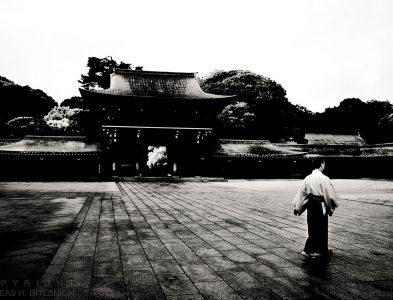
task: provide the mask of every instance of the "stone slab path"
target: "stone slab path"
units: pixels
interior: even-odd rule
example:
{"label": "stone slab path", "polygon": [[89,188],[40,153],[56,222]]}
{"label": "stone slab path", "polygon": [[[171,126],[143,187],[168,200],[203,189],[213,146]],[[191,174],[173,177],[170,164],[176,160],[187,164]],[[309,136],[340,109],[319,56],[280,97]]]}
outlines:
{"label": "stone slab path", "polygon": [[[297,217],[292,214],[291,200],[300,184],[299,180],[238,181],[224,183],[170,183],[136,182],[104,183],[88,187],[67,185],[67,191],[57,192],[61,186],[45,189],[45,183],[39,188],[12,193],[13,188],[5,184],[0,184],[4,212],[14,208],[13,214],[18,215],[19,208],[10,205],[10,201],[32,201],[26,203],[25,214],[37,203],[46,204],[36,208],[35,215],[48,204],[61,203],[41,216],[49,220],[39,226],[57,233],[61,230],[62,239],[52,239],[47,255],[51,260],[43,261],[33,277],[40,277],[34,289],[23,288],[24,295],[39,299],[314,299],[393,299],[393,181],[339,180],[334,182],[342,204],[330,220],[329,242],[334,254],[329,261],[302,261],[299,257],[307,235],[305,216]],[[0,263],[6,264],[17,250],[5,248]],[[0,222],[0,230],[21,226],[13,223],[14,217],[8,215],[9,224]],[[44,251],[47,244],[41,242],[42,248],[36,250],[36,254]],[[8,281],[0,291],[11,291]],[[66,225],[72,224],[72,230],[62,231]],[[35,261],[35,257],[25,253],[30,260]],[[39,219],[32,218],[31,225]],[[35,228],[34,236],[38,236]]]}

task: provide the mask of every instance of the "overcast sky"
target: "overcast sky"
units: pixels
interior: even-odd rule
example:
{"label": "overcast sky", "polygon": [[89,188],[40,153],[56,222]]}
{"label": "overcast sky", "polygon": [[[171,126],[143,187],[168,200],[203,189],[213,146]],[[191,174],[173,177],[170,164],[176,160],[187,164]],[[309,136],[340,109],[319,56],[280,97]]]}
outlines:
{"label": "overcast sky", "polygon": [[59,102],[71,96],[79,95],[77,81],[82,73],[86,73],[86,63],[89,56],[103,57],[112,56],[117,62],[124,61],[137,66],[142,65],[144,70],[198,72],[199,76],[204,77],[214,70],[246,69],[273,79],[284,87],[291,102],[305,106],[313,111],[322,111],[327,107],[337,106],[342,99],[356,96],[364,101],[373,99],[393,101],[393,0],[239,0],[200,0],[196,1],[178,0],[131,0],[91,1],[15,0],[0,2],[0,74],[20,84],[43,90]]}

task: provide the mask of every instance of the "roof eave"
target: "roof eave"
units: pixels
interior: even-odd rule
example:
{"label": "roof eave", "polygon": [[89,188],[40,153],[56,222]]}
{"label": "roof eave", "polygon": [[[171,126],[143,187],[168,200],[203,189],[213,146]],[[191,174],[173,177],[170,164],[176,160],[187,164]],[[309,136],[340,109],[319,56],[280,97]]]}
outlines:
{"label": "roof eave", "polygon": [[178,95],[180,96],[162,95],[143,95],[125,94],[117,93],[109,91],[109,89],[105,90],[88,90],[81,87],[79,89],[82,96],[89,96],[94,95],[105,96],[109,96],[121,98],[144,99],[155,99],[159,98],[163,99],[184,100],[198,100],[198,101],[202,100],[207,101],[212,100],[217,101],[221,100],[232,101],[236,99],[239,95],[217,95],[213,94],[205,93],[200,96]]}

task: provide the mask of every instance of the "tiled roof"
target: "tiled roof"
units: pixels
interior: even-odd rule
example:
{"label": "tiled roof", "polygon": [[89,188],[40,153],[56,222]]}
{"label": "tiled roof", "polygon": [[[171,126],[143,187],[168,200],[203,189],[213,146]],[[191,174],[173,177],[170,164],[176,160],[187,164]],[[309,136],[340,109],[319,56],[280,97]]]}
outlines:
{"label": "tiled roof", "polygon": [[0,146],[3,146],[9,144],[14,143],[21,140],[22,139],[0,139]]}
{"label": "tiled roof", "polygon": [[215,148],[214,156],[219,157],[237,157],[260,158],[276,158],[295,157],[304,156],[306,152],[295,151],[283,148],[272,144],[268,141],[260,140],[225,140],[220,140],[216,149]]}
{"label": "tiled roof", "polygon": [[364,145],[365,143],[363,139],[359,136],[358,135],[340,134],[322,134],[310,133],[306,133],[305,138],[308,142],[308,144],[325,145]]}
{"label": "tiled roof", "polygon": [[285,143],[287,144],[274,144],[278,146],[285,148],[289,150],[300,151],[306,151],[309,157],[316,155],[327,157],[393,157],[393,143],[377,144],[370,145],[364,144],[362,145],[356,144],[297,144]]}
{"label": "tiled roof", "polygon": [[382,145],[367,147],[362,147],[360,156],[363,157],[393,157],[393,144],[387,144],[383,145],[382,143]]}
{"label": "tiled roof", "polygon": [[19,154],[51,154],[55,155],[80,154],[82,155],[95,154],[99,153],[99,144],[95,143],[87,142],[84,137],[62,137],[32,136],[26,136],[23,140],[0,146],[0,154],[16,155]]}
{"label": "tiled roof", "polygon": [[235,97],[233,96],[227,96],[210,94],[203,91],[195,77],[195,73],[164,72],[160,72],[136,70],[126,70],[116,69],[114,73],[111,76],[110,89],[104,89],[88,90],[80,89],[82,95],[90,93],[106,94],[113,95],[137,97],[160,97],[171,98],[194,99],[226,99]]}

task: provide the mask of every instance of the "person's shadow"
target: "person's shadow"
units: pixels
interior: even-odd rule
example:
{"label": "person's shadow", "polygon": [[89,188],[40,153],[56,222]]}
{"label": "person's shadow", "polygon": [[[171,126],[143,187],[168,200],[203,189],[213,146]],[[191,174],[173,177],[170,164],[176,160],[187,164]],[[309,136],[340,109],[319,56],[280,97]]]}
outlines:
{"label": "person's shadow", "polygon": [[332,258],[313,258],[311,259],[303,260],[302,267],[308,275],[308,280],[310,285],[323,284],[327,284],[332,281],[332,276],[334,276],[334,271],[331,264],[328,264]]}

